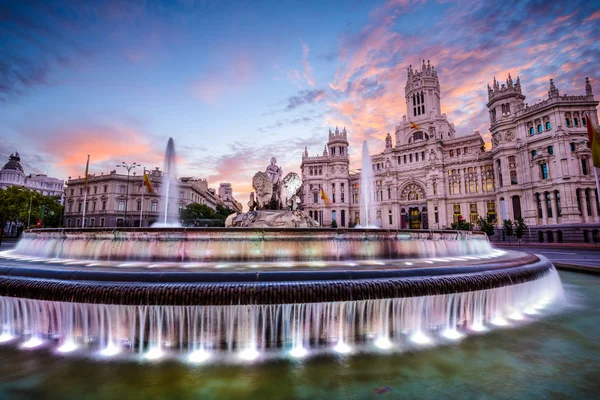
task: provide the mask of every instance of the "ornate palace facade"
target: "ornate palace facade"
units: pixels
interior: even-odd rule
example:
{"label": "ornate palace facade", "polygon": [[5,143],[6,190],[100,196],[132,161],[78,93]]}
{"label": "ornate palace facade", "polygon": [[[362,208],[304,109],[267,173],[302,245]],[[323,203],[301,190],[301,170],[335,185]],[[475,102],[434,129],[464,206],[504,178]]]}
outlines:
{"label": "ornate palace facade", "polygon": [[[457,136],[453,125],[441,111],[441,93],[438,75],[433,66],[423,63],[419,69],[408,68],[405,90],[408,117],[404,116],[392,135],[388,132],[383,152],[372,155],[374,198],[377,225],[386,228],[417,229],[446,229],[462,215],[467,221],[476,222],[480,216],[493,216],[499,229],[504,219],[522,218],[529,227],[530,240],[548,242],[597,240],[600,223],[600,207],[596,191],[587,134],[586,112],[590,115],[594,124],[598,125],[597,106],[589,79],[585,81],[586,94],[573,96],[561,95],[551,79],[547,99],[532,105],[526,104],[519,77],[514,82],[509,74],[506,84],[495,81],[488,88],[488,104],[493,147],[486,152],[480,132]],[[321,156],[309,156],[306,148],[302,156],[303,208],[326,227],[335,219],[338,226],[347,227],[359,222],[360,173],[352,173],[349,168],[347,131],[337,129],[329,134],[329,139]],[[321,199],[321,188],[329,201]]]}

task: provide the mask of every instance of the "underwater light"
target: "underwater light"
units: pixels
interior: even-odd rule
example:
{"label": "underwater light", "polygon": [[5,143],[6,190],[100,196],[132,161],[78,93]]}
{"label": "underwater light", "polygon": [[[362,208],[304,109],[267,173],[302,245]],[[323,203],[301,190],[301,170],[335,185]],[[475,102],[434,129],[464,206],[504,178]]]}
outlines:
{"label": "underwater light", "polygon": [[457,329],[447,329],[441,334],[445,337],[452,340],[456,340],[460,339],[465,336],[464,335],[456,330]]}
{"label": "underwater light", "polygon": [[412,342],[422,345],[430,344],[432,342],[430,338],[420,331],[416,331],[418,332],[413,333],[410,338]]}
{"label": "underwater light", "polygon": [[21,345],[21,348],[30,349],[37,347],[43,344],[43,342],[40,338],[36,337],[33,337],[28,340]]}
{"label": "underwater light", "polygon": [[192,363],[201,363],[207,360],[211,357],[210,353],[202,349],[192,352],[188,357],[188,361]]}
{"label": "underwater light", "polygon": [[374,342],[375,346],[383,350],[385,350],[390,349],[393,345],[391,341],[386,337],[380,337]]}
{"label": "underwater light", "polygon": [[334,347],[334,351],[341,354],[346,354],[350,352],[351,350],[350,346],[349,346],[342,341],[339,341],[337,345]]}
{"label": "underwater light", "polygon": [[292,357],[298,358],[302,358],[306,356],[308,353],[307,349],[301,346],[297,346],[293,348],[292,349],[289,353]]}
{"label": "underwater light", "polygon": [[248,348],[248,349],[243,350],[239,355],[240,358],[247,361],[252,361],[258,358],[260,354],[256,349],[252,348]]}
{"label": "underwater light", "polygon": [[145,358],[149,360],[157,360],[163,357],[165,355],[164,354],[160,348],[152,348],[154,349],[150,349],[145,355]]}

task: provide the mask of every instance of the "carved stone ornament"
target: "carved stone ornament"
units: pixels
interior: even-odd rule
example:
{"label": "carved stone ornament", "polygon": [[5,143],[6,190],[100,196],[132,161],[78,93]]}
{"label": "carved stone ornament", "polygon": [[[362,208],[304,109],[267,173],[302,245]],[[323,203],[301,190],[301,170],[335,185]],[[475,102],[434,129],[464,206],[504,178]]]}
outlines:
{"label": "carved stone ornament", "polygon": [[500,136],[497,132],[492,135],[492,141],[493,145],[498,145],[500,142]]}
{"label": "carved stone ornament", "polygon": [[412,195],[416,193],[418,195],[418,199],[424,199],[425,197],[425,191],[421,185],[419,184],[414,183],[410,183],[403,188],[400,195],[400,199],[403,200],[409,200],[409,197],[411,197],[410,200],[414,199]]}
{"label": "carved stone ornament", "polygon": [[510,130],[509,130],[505,132],[505,136],[504,136],[506,141],[510,141],[514,140],[515,136],[515,135],[514,131]]}

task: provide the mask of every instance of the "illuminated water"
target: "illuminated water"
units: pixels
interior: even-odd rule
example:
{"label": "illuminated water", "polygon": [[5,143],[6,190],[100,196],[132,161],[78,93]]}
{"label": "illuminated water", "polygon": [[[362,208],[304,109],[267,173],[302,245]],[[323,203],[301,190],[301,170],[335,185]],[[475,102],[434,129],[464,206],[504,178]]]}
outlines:
{"label": "illuminated water", "polygon": [[179,186],[177,178],[176,158],[173,139],[169,138],[165,153],[164,170],[164,174],[162,179],[160,188],[162,205],[160,207],[164,209],[164,213],[161,216],[161,222],[152,224],[153,227],[164,227],[164,228],[181,226],[178,220],[178,209],[177,200],[179,197]]}
{"label": "illuminated water", "polygon": [[369,153],[367,141],[364,141],[362,148],[362,162],[360,182],[360,222],[359,226],[366,228],[377,228],[376,219],[373,214],[373,208],[375,191],[373,179],[373,165],[371,157]]}
{"label": "illuminated water", "polygon": [[142,399],[357,399],[440,398],[478,399],[595,399],[599,389],[600,353],[597,330],[600,325],[600,277],[561,272],[570,306],[566,312],[546,316],[537,322],[510,329],[499,329],[484,335],[470,336],[459,342],[415,352],[384,354],[336,354],[304,359],[284,359],[251,365],[188,364],[177,361],[160,363],[118,362],[107,363],[57,355],[54,349],[19,350],[5,344],[0,346],[0,399],[102,399],[115,398]]}

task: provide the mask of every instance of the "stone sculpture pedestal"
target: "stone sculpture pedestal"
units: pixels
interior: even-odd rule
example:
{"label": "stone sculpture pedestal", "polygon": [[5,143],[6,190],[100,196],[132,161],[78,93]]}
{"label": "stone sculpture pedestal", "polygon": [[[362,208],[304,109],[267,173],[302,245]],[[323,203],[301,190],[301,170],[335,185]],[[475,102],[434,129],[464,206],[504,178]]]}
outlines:
{"label": "stone sculpture pedestal", "polygon": [[301,211],[269,210],[257,210],[244,213],[230,215],[225,222],[225,227],[242,227],[265,228],[313,228],[320,227],[320,224],[305,213]]}

